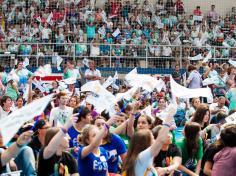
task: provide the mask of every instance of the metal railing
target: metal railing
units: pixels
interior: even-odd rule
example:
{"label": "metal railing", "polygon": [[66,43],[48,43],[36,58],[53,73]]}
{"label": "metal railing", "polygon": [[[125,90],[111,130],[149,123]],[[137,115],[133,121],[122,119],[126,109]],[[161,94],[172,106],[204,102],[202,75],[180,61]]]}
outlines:
{"label": "metal railing", "polygon": [[211,49],[213,59],[219,62],[223,62],[231,58],[236,58],[236,47],[214,46],[204,46],[200,47],[185,45],[151,45],[147,43],[145,44],[130,44],[86,43],[16,43],[9,43],[5,42],[0,44],[0,59],[1,65],[4,64],[10,65],[14,64],[14,60],[18,58],[23,58],[27,57],[30,58],[31,65],[38,66],[46,63],[50,63],[56,67],[53,58],[57,55],[65,59],[73,59],[75,62],[80,61],[84,58],[92,59],[96,60],[98,66],[109,67],[133,67],[135,66],[143,68],[153,68],[157,67],[164,68],[173,68],[173,64],[178,62],[181,68],[184,68],[186,62],[198,62],[189,60],[189,57],[193,57],[201,53],[204,58]]}

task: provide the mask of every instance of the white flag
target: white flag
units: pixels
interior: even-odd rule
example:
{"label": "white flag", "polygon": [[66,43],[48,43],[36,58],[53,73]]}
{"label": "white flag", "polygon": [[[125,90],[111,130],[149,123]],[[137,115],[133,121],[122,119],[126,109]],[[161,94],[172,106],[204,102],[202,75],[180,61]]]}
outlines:
{"label": "white flag", "polygon": [[141,21],[138,15],[136,19],[136,20],[141,27],[142,25]]}
{"label": "white flag", "polygon": [[51,12],[46,21],[48,24],[53,25],[52,16],[53,18],[53,13]]}
{"label": "white flag", "polygon": [[174,81],[174,80],[171,75],[170,79],[170,83],[171,89],[172,94],[176,97],[183,98],[188,98],[201,97],[205,97],[209,99],[209,100],[213,100],[213,98],[212,94],[211,89],[207,87],[208,88],[202,88],[190,89],[183,86]]}
{"label": "white flag", "polygon": [[38,88],[42,93],[46,92],[46,90],[41,84],[39,80],[38,82],[36,79],[31,82],[37,87],[35,88]]}
{"label": "white flag", "polygon": [[132,99],[133,95],[137,92],[138,88],[139,87],[133,87],[127,91],[123,93],[120,93],[116,94],[116,102],[118,102],[123,99],[130,101],[128,100]]}
{"label": "white flag", "polygon": [[233,66],[236,68],[236,61],[233,61],[231,58],[228,62]]}
{"label": "white flag", "polygon": [[106,30],[104,26],[103,26],[98,29],[98,33],[102,35],[102,37],[105,37],[106,35]]}
{"label": "white flag", "polygon": [[103,84],[102,86],[105,88],[109,87],[113,82],[113,79],[110,75]]}
{"label": "white flag", "polygon": [[236,124],[236,112],[234,113],[229,116],[225,118],[227,124]]}
{"label": "white flag", "polygon": [[219,79],[216,77],[212,77],[214,78],[208,78],[204,79],[202,83],[203,83],[204,87],[205,86],[213,84],[217,84]]}
{"label": "white flag", "polygon": [[210,50],[207,55],[203,60],[203,63],[207,63],[209,60],[210,59],[212,58],[212,54],[211,50]]}
{"label": "white flag", "polygon": [[82,62],[85,66],[89,67],[89,60],[86,58],[84,58]]}
{"label": "white flag", "polygon": [[117,28],[112,34],[113,37],[116,37],[121,33],[119,28]]}
{"label": "white flag", "polygon": [[89,91],[93,93],[87,97],[86,100],[88,102],[93,105],[94,105],[95,109],[100,113],[106,109],[108,110],[115,105],[116,101],[115,96],[104,88],[99,82],[100,81],[92,81],[87,83],[81,87],[81,91]]}
{"label": "white flag", "polygon": [[7,78],[7,82],[11,80],[18,82],[19,82],[20,78],[19,77],[16,73],[14,69],[13,68],[9,74],[8,74]]}
{"label": "white flag", "polygon": [[129,23],[126,17],[125,20],[125,25],[128,26],[129,26]]}
{"label": "white flag", "polygon": [[27,57],[24,59],[23,66],[23,67],[27,67],[29,64],[29,59]]}
{"label": "white flag", "polygon": [[142,113],[140,114],[148,116],[152,119],[153,123],[155,119],[152,114],[152,106],[150,105],[148,106],[140,112]]}
{"label": "white flag", "polygon": [[169,104],[161,113],[158,113],[158,117],[162,120],[166,120],[164,119],[168,117],[166,116],[172,116],[172,117],[176,114],[177,110],[177,105],[173,103]]}
{"label": "white flag", "polygon": [[63,60],[63,58],[57,55],[56,58],[57,70],[61,70],[61,67],[60,66]]}
{"label": "white flag", "polygon": [[45,64],[47,65],[41,66],[35,71],[34,75],[37,76],[43,77],[48,76],[50,76],[52,72],[51,65],[49,64]]}
{"label": "white flag", "polygon": [[202,59],[202,55],[201,54],[197,54],[199,55],[193,57],[189,57],[188,56],[189,60],[197,61]]}
{"label": "white flag", "polygon": [[2,118],[0,121],[0,130],[3,138],[3,142],[5,146],[12,138],[17,132],[22,125],[26,122],[33,119],[35,116],[40,115],[44,110],[50,101],[52,100],[53,94],[52,94],[36,100],[29,104],[28,104],[20,109],[17,110],[13,112],[5,118]]}
{"label": "white flag", "polygon": [[127,78],[129,85],[131,85],[133,87],[141,87],[149,92],[151,92],[156,88],[160,91],[163,87],[164,86],[163,81],[159,80],[158,80],[155,78],[151,76],[147,75],[138,74],[132,75],[132,74],[125,77]]}
{"label": "white flag", "polygon": [[222,44],[224,44],[222,45],[228,48],[232,47],[228,44],[228,43],[224,41]]}

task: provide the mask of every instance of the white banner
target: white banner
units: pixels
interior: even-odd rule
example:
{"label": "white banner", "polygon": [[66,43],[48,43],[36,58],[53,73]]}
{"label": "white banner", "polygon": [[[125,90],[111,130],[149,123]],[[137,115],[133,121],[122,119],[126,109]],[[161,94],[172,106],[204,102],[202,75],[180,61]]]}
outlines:
{"label": "white banner", "polygon": [[174,81],[174,80],[171,75],[170,79],[170,83],[171,89],[172,94],[176,97],[183,98],[187,98],[202,97],[206,97],[210,100],[208,101],[213,101],[213,98],[212,93],[210,88],[202,88],[190,89],[183,86]]}
{"label": "white banner", "polygon": [[28,121],[33,119],[36,116],[41,115],[41,114],[44,110],[50,101],[52,100],[53,94],[52,94],[39,99],[38,99],[29,104],[28,104],[20,109],[16,110],[6,117],[1,119],[0,122],[0,129],[3,140],[4,145],[6,145],[12,138],[17,132],[24,123]]}

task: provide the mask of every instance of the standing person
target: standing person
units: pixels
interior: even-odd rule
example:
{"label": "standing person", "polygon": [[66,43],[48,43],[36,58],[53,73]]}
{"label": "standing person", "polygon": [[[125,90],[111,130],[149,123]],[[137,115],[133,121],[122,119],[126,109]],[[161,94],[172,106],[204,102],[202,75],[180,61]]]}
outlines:
{"label": "standing person", "polygon": [[107,164],[108,159],[108,155],[106,150],[102,147],[100,147],[104,134],[108,132],[108,128],[104,124],[100,130],[95,126],[93,125],[86,125],[83,130],[81,136],[80,134],[80,139],[83,145],[79,150],[78,153],[78,168],[80,176],[107,176],[108,174],[108,162]]}
{"label": "standing person", "polygon": [[73,111],[73,108],[66,106],[67,104],[68,98],[66,93],[64,92],[60,92],[57,97],[59,100],[59,106],[52,109],[51,112],[49,120],[51,126],[63,126],[65,123],[67,119],[67,118],[71,116]]}
{"label": "standing person", "polygon": [[235,175],[236,171],[236,147],[236,141],[234,140],[236,136],[236,126],[235,124],[231,124],[233,125],[226,126],[226,128],[221,131],[220,137],[224,145],[224,148],[214,156],[214,164],[212,170],[211,175],[216,176],[222,176],[222,175],[226,176],[230,176]]}
{"label": "standing person", "polygon": [[70,148],[75,148],[79,146],[78,135],[80,135],[81,134],[84,127],[88,124],[90,124],[91,119],[91,115],[89,109],[85,107],[79,106],[80,107],[76,107],[73,111],[73,113],[79,113],[77,122],[70,128],[68,129],[68,133],[70,137],[70,139],[69,144]]}
{"label": "standing person", "polygon": [[49,128],[46,132],[44,144],[44,148],[40,151],[38,165],[38,176],[61,175],[65,175],[78,176],[77,165],[76,161],[70,153],[66,152],[66,151],[69,147],[69,141],[67,132],[68,130],[78,118],[76,116],[79,114],[73,114],[67,121],[63,127],[59,128],[53,127],[54,128]]}
{"label": "standing person", "polygon": [[85,77],[87,82],[91,81],[100,80],[102,79],[101,74],[99,70],[95,68],[95,64],[94,61],[89,61],[89,67],[85,72]]}
{"label": "standing person", "polygon": [[200,73],[198,72],[196,67],[192,65],[191,64],[188,68],[188,72],[190,73],[188,79],[187,77],[187,82],[188,88],[194,89],[195,88],[201,88],[202,86],[202,78]]}
{"label": "standing person", "polygon": [[152,175],[157,176],[157,172],[155,168],[153,166],[153,158],[157,156],[166,140],[170,129],[171,123],[173,120],[173,113],[170,112],[166,118],[160,131],[158,136],[154,141],[154,138],[150,130],[144,129],[137,132],[132,136],[127,154],[126,160],[124,164],[123,170],[123,174],[129,176],[131,176],[136,175],[134,176]]}
{"label": "standing person", "polygon": [[200,139],[200,134],[199,134],[201,129],[199,124],[195,122],[190,122],[186,124],[184,130],[184,138],[176,142],[176,144],[180,150],[182,154],[182,163],[179,167],[179,171],[180,170],[183,172],[184,176],[187,175],[194,176],[199,175],[201,166],[201,161],[203,154],[203,143],[201,137]]}
{"label": "standing person", "polygon": [[34,153],[36,159],[38,159],[38,155],[40,151],[44,145],[45,144],[45,140],[46,130],[50,127],[47,122],[43,119],[38,120],[36,123],[35,123],[33,131],[34,131],[34,134],[32,140],[29,144],[29,147],[31,147]]}
{"label": "standing person", "polygon": [[181,84],[182,80],[182,78],[179,65],[175,65],[175,70],[172,74],[172,78],[179,84]]}
{"label": "standing person", "polygon": [[75,68],[75,66],[73,62],[74,61],[68,60],[67,63],[66,68],[64,70],[63,78],[66,79],[70,78],[76,80],[80,82],[81,78],[81,76],[79,70]]}
{"label": "standing person", "polygon": [[19,92],[18,86],[16,81],[13,80],[13,78],[9,78],[8,83],[7,81],[7,86],[5,92],[6,90],[5,95],[6,95],[10,97],[12,97],[10,98],[14,101],[16,101],[20,93]]}
{"label": "standing person", "polygon": [[24,69],[23,62],[19,62],[17,65],[17,67],[15,71],[15,72],[19,77],[19,82],[18,84],[21,91],[23,91],[23,89],[27,83],[27,80],[34,75],[33,74],[33,73],[25,68]]}
{"label": "standing person", "polygon": [[236,76],[234,79],[234,86],[232,86],[226,94],[227,100],[228,98],[229,106],[229,110],[231,110],[236,109]]}
{"label": "standing person", "polygon": [[[119,169],[119,156],[123,162],[125,161],[126,153],[126,149],[125,144],[121,138],[118,135],[107,132],[104,136],[103,138],[103,142],[101,146],[102,147],[108,152],[108,156],[109,158],[107,164],[108,162],[108,169],[109,173],[118,173]],[[101,117],[97,117],[94,123],[99,129],[101,129],[103,128],[103,124],[106,124],[106,119],[100,116]]]}

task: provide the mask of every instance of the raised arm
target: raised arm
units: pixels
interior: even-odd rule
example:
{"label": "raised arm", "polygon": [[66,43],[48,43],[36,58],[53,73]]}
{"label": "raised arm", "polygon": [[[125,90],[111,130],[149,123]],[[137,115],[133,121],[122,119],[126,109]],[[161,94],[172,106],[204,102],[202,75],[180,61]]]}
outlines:
{"label": "raised arm", "polygon": [[169,131],[171,126],[171,124],[174,120],[173,117],[176,112],[176,105],[175,107],[173,106],[174,107],[169,107],[168,110],[169,113],[167,117],[166,117],[162,127],[160,130],[159,134],[155,141],[151,146],[150,148],[151,152],[151,156],[154,157],[158,155],[161,149],[163,144],[165,143],[168,136]]}
{"label": "raised arm", "polygon": [[31,103],[32,101],[32,78],[31,76],[28,80],[29,87],[28,94],[27,104]]}
{"label": "raised arm", "polygon": [[27,131],[27,132],[22,133],[18,138],[17,142],[15,142],[6,150],[1,154],[1,162],[2,166],[5,166],[11,159],[16,157],[19,153],[21,148],[22,147],[27,144],[31,141],[31,138],[33,133],[31,131]]}
{"label": "raised arm", "polygon": [[88,155],[96,148],[99,147],[100,143],[104,136],[104,134],[108,132],[108,128],[104,125],[104,127],[100,130],[99,131],[96,135],[94,139],[88,146],[84,147],[84,148],[81,153],[81,159],[85,158]]}
{"label": "raised arm", "polygon": [[76,122],[78,118],[77,115],[79,114],[75,114],[70,117],[70,118],[57,134],[53,137],[49,144],[45,147],[43,154],[43,158],[45,159],[49,159],[51,156],[55,154],[57,150],[61,143],[61,139],[68,134],[67,133],[67,132],[70,127]]}

